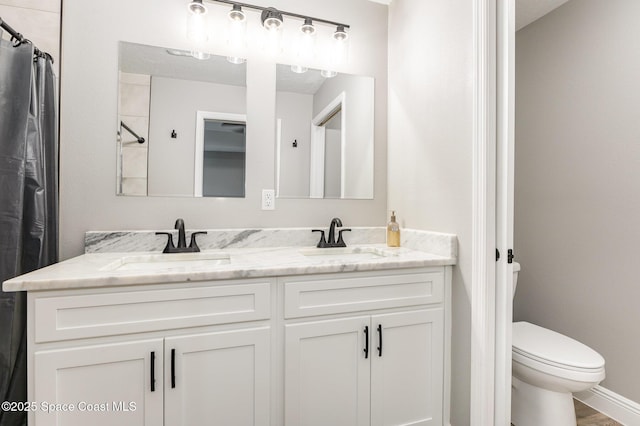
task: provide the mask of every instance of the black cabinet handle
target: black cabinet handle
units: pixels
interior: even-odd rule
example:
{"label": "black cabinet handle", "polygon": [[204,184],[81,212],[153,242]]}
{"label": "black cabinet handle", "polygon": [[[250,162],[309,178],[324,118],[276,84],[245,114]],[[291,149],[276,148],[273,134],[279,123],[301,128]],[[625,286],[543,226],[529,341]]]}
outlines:
{"label": "black cabinet handle", "polygon": [[175,349],[171,349],[171,387],[173,390],[176,386],[175,367]]}
{"label": "black cabinet handle", "polygon": [[150,384],[150,388],[151,392],[155,392],[155,352],[153,351],[151,352],[150,361],[150,377],[151,375]]}
{"label": "black cabinet handle", "polygon": [[365,358],[366,360],[368,358],[369,350],[369,327],[367,326],[364,327],[365,342],[365,346],[364,350]]}
{"label": "black cabinet handle", "polygon": [[380,323],[377,328],[379,342],[378,351],[378,356],[381,357],[382,355],[382,347],[383,343],[382,334],[382,326]]}

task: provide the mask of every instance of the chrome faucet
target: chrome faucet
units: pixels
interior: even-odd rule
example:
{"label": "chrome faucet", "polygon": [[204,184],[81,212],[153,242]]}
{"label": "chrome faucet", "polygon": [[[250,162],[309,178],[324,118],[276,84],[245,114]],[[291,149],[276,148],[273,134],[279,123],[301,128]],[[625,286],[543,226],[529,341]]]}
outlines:
{"label": "chrome faucet", "polygon": [[156,235],[167,235],[168,237],[167,243],[162,253],[177,253],[200,252],[200,250],[197,244],[196,237],[199,234],[208,234],[205,231],[193,232],[191,234],[190,246],[186,247],[186,240],[184,220],[182,218],[178,218],[175,223],[174,229],[178,230],[178,245],[175,247],[173,240],[173,234],[169,232],[156,232]]}
{"label": "chrome faucet", "polygon": [[317,245],[318,248],[342,247],[346,247],[346,244],[343,239],[342,234],[344,232],[351,231],[351,229],[340,229],[338,232],[338,241],[335,240],[335,233],[336,227],[341,228],[343,225],[341,219],[337,218],[333,218],[330,224],[329,232],[327,240],[325,240],[325,235],[324,230],[315,229],[311,232],[320,232],[321,234],[320,240]]}

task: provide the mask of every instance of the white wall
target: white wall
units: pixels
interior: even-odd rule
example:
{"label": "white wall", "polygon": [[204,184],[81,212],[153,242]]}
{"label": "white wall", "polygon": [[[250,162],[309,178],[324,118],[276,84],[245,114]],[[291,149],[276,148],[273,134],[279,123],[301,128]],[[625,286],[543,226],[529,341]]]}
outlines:
{"label": "white wall", "polygon": [[636,0],[572,0],[555,11],[519,31],[516,36],[516,108],[515,251],[522,266],[514,307],[515,319],[529,321],[570,336],[592,347],[605,357],[607,377],[602,386],[640,403],[640,355],[638,261],[640,234],[640,77],[640,3]]}
{"label": "white wall", "polygon": [[[154,0],[91,2],[80,0],[64,0],[62,39],[63,45],[61,103],[60,245],[62,259],[82,253],[84,232],[88,230],[147,229],[170,229],[176,217],[184,217],[188,228],[233,227],[328,226],[331,217],[340,216],[346,225],[383,225],[386,217],[387,17],[387,7],[367,0],[325,0],[260,0],[253,3],[345,22],[352,25],[350,63],[337,71],[375,77],[375,181],[374,200],[317,200],[277,199],[276,211],[261,211],[261,189],[275,187],[275,62],[258,54],[250,57],[247,66],[247,191],[245,199],[200,199],[153,197],[116,197],[116,179],[115,124],[117,120],[118,41],[122,40],[142,44],[190,49],[186,36],[186,1]],[[224,38],[212,34],[208,47],[215,53],[225,53]],[[210,16],[224,15],[228,8],[209,3]],[[250,22],[258,26],[257,13],[250,13]],[[282,57],[281,63],[292,63],[292,58]],[[308,64],[319,69],[320,62]],[[322,28],[330,33],[333,28]]]}
{"label": "white wall", "polygon": [[[180,196],[194,195],[194,166],[197,111],[240,114],[246,114],[246,91],[245,87],[159,77],[152,77],[151,86],[150,126],[149,135],[149,158],[148,179],[149,195]],[[178,138],[171,138],[172,129],[176,131]]]}
{"label": "white wall", "polygon": [[459,260],[453,274],[452,385],[451,422],[454,426],[470,425],[470,356],[472,191],[472,105],[473,101],[472,30],[472,2],[461,0],[394,0],[390,6],[389,31],[389,180],[388,209],[396,211],[400,226],[458,234]]}

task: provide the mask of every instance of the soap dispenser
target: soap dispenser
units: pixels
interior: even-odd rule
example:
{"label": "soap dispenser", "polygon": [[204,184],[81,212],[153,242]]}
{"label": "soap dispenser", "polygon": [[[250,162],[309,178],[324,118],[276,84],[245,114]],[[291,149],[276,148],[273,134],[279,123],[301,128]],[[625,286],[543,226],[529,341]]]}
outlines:
{"label": "soap dispenser", "polygon": [[396,221],[395,211],[392,211],[391,219],[387,226],[387,246],[392,247],[400,247],[400,229],[399,225]]}

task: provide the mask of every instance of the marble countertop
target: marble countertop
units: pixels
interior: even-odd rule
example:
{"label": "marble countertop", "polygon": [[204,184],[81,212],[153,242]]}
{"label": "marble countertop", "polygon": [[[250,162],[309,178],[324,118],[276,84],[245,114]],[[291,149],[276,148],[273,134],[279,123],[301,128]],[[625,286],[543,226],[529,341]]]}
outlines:
{"label": "marble countertop", "polygon": [[[211,262],[195,262],[186,266],[177,263],[170,265],[159,263],[150,268],[130,269],[121,265],[149,255],[164,256],[157,252],[118,252],[88,253],[12,279],[3,283],[3,291],[33,291],[89,288],[198,281],[329,273],[452,265],[456,263],[455,254],[435,254],[405,247],[389,248],[382,244],[350,245],[351,253],[346,255],[338,249],[316,249],[312,247],[281,247],[235,248],[203,250],[200,256],[214,258],[220,255],[227,264],[214,264],[215,260]],[[324,251],[316,255],[315,250]]]}

